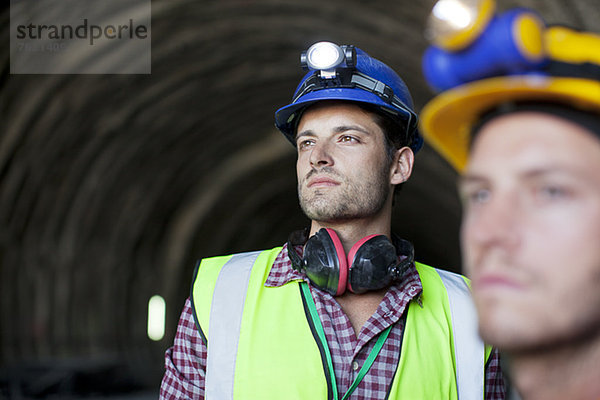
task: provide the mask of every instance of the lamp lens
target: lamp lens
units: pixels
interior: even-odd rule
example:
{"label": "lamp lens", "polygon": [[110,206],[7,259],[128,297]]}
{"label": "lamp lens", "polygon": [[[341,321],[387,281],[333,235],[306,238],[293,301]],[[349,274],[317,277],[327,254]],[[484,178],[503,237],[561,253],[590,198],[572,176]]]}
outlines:
{"label": "lamp lens", "polygon": [[470,5],[460,1],[454,0],[442,0],[437,3],[433,9],[432,12],[435,18],[446,23],[455,29],[464,29],[471,25],[476,17],[476,11]]}
{"label": "lamp lens", "polygon": [[333,43],[327,42],[319,42],[310,47],[307,53],[307,61],[309,68],[316,70],[326,70],[331,69],[339,65],[344,60],[344,55],[341,48]]}
{"label": "lamp lens", "polygon": [[456,50],[464,48],[468,45],[479,35],[493,15],[495,7],[495,0],[439,0],[434,6],[426,23],[425,33],[428,40],[438,46],[448,50]]}

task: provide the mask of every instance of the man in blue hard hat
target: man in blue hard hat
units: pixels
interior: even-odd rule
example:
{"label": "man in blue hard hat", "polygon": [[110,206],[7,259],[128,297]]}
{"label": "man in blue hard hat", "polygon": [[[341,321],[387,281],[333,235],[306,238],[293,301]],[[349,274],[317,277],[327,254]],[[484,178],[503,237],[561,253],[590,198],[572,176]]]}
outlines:
{"label": "man in blue hard hat", "polygon": [[[459,191],[464,207],[461,240],[465,270],[472,281],[474,300],[478,310],[481,336],[500,350],[507,366],[511,398],[527,400],[545,399],[600,400],[600,251],[600,73],[600,35],[563,26],[547,26],[533,10],[513,9],[490,18],[478,36],[460,49],[439,49],[426,53],[425,63],[434,82],[453,82],[423,109],[422,130],[427,140],[460,172]],[[474,59],[480,51],[502,55],[469,67],[470,74],[461,65],[465,59]],[[443,58],[443,62],[434,61],[428,57]]]}
{"label": "man in blue hard hat", "polygon": [[411,176],[415,153],[423,143],[416,129],[417,119],[408,90],[400,77],[386,65],[357,48],[321,42],[311,46],[301,59],[308,70],[295,92],[291,103],[275,112],[276,125],[297,150],[298,195],[302,209],[312,222],[306,230],[292,233],[284,246],[268,250],[204,259],[196,271],[191,295],[183,311],[173,347],[166,352],[166,372],[161,387],[161,398],[336,399],[502,399],[505,393],[497,353],[482,343],[476,333],[476,320],[465,278],[415,262],[412,245],[391,233],[391,214],[394,190]]}

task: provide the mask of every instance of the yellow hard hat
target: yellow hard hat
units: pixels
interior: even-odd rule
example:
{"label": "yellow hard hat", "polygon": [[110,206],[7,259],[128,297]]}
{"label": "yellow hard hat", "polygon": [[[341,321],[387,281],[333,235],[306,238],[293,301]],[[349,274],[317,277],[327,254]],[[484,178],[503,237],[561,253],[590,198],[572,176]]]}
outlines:
{"label": "yellow hard hat", "polygon": [[508,102],[533,101],[561,103],[582,110],[598,114],[600,119],[600,35],[590,32],[579,31],[562,26],[550,26],[541,31],[542,47],[548,62],[532,71],[487,77],[458,85],[441,93],[425,106],[420,115],[420,130],[427,142],[437,151],[459,172],[463,170],[467,162],[472,129],[483,113]]}

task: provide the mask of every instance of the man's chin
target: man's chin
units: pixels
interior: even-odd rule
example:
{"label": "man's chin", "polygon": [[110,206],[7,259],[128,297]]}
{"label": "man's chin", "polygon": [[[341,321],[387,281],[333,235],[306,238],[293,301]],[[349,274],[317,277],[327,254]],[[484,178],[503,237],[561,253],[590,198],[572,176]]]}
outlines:
{"label": "man's chin", "polygon": [[501,312],[495,312],[490,310],[486,315],[479,314],[479,332],[483,341],[504,351],[513,352],[523,351],[532,348],[540,339],[540,333],[538,327],[532,325],[532,318],[521,318],[517,312],[508,313],[512,315],[505,315]]}
{"label": "man's chin", "polygon": [[305,214],[310,220],[323,223],[330,223],[347,219],[345,216],[341,215],[324,212],[320,211],[310,210],[303,210]]}
{"label": "man's chin", "polygon": [[496,330],[492,332],[481,331],[480,334],[483,341],[487,344],[495,347],[501,351],[501,352],[513,355],[520,355],[533,354],[543,352],[553,348],[553,346],[544,342],[544,338],[539,336],[527,336],[527,333],[519,330]]}
{"label": "man's chin", "polygon": [[320,198],[316,197],[309,200],[305,200],[300,202],[301,208],[305,215],[312,220],[317,221],[329,221],[336,220],[342,216],[341,214],[343,214],[339,208],[337,209],[333,207],[334,201],[330,199]]}

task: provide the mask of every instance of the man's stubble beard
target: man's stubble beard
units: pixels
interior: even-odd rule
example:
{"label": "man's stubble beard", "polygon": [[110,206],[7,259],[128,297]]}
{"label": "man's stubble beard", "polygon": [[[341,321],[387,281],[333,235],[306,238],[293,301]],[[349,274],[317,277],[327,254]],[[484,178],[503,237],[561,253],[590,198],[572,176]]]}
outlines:
{"label": "man's stubble beard", "polygon": [[[378,174],[358,182],[349,181],[346,177],[339,174],[329,167],[322,167],[319,171],[333,177],[341,183],[337,187],[318,189],[311,193],[303,193],[302,183],[298,183],[298,195],[301,208],[307,217],[314,221],[329,222],[363,218],[375,215],[382,210],[390,193],[390,188],[388,182],[388,169],[381,167]],[[312,170],[306,177],[305,181],[313,174],[318,171]]]}

